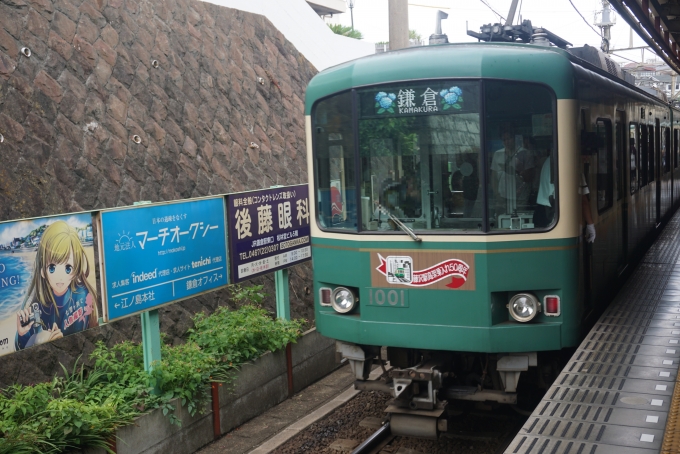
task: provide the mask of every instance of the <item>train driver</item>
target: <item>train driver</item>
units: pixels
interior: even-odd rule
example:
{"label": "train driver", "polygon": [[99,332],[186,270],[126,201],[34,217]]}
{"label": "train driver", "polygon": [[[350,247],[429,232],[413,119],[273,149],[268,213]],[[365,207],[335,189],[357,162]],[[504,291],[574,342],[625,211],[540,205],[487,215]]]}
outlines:
{"label": "train driver", "polygon": [[[533,218],[534,225],[538,228],[546,227],[553,221],[554,213],[554,187],[552,175],[551,158],[547,157],[541,169],[539,186],[537,198],[537,203]],[[596,233],[592,216],[590,204],[588,196],[589,190],[584,174],[581,172],[581,183],[579,189],[579,193],[581,196],[581,203],[583,219],[586,223],[586,231],[585,238],[587,242],[594,243],[596,237]]]}
{"label": "train driver", "polygon": [[[491,165],[491,169],[493,173],[492,182],[492,188],[495,196],[496,214],[511,214],[517,210],[518,204],[526,206],[528,193],[524,194],[521,189],[525,182],[533,181],[533,173],[535,166],[535,160],[533,154],[521,145],[517,146],[516,138],[512,130],[506,127],[503,131],[501,136],[504,147],[494,152]],[[518,185],[520,189],[518,194]]]}

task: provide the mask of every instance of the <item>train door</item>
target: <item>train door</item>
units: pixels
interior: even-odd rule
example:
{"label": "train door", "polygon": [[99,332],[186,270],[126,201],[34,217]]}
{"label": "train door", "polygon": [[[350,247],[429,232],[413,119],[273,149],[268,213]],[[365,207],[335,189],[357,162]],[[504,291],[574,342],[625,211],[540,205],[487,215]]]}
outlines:
{"label": "train door", "polygon": [[[593,308],[593,293],[592,264],[592,244],[584,241],[583,240],[582,261],[584,296],[584,313],[586,319]],[[589,111],[586,109],[581,109],[581,135],[583,136],[587,131],[587,125],[589,121]],[[583,167],[580,169],[588,183],[589,180],[589,164],[588,160],[584,160]],[[586,153],[584,148],[581,153]],[[591,199],[593,195],[591,194]]]}
{"label": "train door", "polygon": [[654,137],[654,148],[651,160],[652,167],[650,178],[653,178],[655,182],[656,194],[656,226],[659,226],[661,219],[661,168],[662,168],[660,156],[661,132],[660,121],[657,117],[655,120]]}
{"label": "train door", "polygon": [[626,126],[625,116],[625,112],[617,111],[615,128],[616,166],[616,190],[615,199],[619,207],[616,218],[616,235],[618,240],[617,255],[617,268],[620,275],[626,269],[628,254],[628,201],[626,183],[626,170],[631,161],[626,147],[628,140],[628,130]]}

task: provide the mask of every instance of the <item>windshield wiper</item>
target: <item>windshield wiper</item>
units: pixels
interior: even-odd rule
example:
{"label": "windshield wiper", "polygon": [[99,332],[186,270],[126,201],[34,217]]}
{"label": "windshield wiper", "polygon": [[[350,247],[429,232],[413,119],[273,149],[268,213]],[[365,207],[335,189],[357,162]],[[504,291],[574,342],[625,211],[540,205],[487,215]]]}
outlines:
{"label": "windshield wiper", "polygon": [[386,215],[389,219],[393,221],[397,227],[408,235],[412,239],[417,242],[421,242],[423,240],[416,235],[414,231],[404,224],[395,216],[386,209],[382,205],[378,204],[377,206],[380,212]]}

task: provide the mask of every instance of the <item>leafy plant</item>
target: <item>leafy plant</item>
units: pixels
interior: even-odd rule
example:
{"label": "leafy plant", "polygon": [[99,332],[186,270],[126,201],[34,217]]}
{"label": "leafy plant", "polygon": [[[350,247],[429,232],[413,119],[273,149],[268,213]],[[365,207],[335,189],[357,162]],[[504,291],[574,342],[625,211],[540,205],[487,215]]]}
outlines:
{"label": "leafy plant", "polygon": [[356,30],[349,26],[344,26],[340,24],[328,24],[329,28],[336,34],[356,39],[363,39],[363,35],[360,31]]}
{"label": "leafy plant", "polygon": [[15,385],[4,390],[0,396],[0,454],[19,453],[59,453],[65,450],[83,446],[100,447],[110,451],[108,441],[114,434],[118,427],[129,424],[142,412],[137,406],[145,400],[146,388],[137,394],[131,393],[119,383],[107,383],[105,375],[95,370],[87,375],[81,365],[79,372],[76,368],[70,373],[64,369],[64,377],[55,377],[51,382],[30,386]]}
{"label": "leafy plant", "polygon": [[238,311],[230,311],[224,307],[219,308],[209,317],[199,313],[194,318],[195,329],[190,330],[189,340],[195,343],[202,349],[217,357],[223,362],[233,366],[255,359],[268,350],[274,351],[285,347],[287,343],[294,342],[300,335],[304,320],[288,321],[280,319],[275,320],[271,318],[265,309],[252,305],[242,306]]}
{"label": "leafy plant", "polygon": [[234,312],[222,306],[211,315],[197,314],[194,318],[195,328],[191,330],[188,341],[182,345],[162,347],[162,359],[149,375],[144,369],[142,346],[128,341],[109,347],[99,342],[89,358],[94,363],[90,370],[76,366],[50,382],[30,386],[14,385],[0,392],[0,454],[46,453],[53,454],[84,447],[99,447],[111,452],[108,441],[114,436],[117,428],[130,424],[143,413],[158,408],[174,422],[179,423],[174,414],[173,400],[179,397],[180,403],[192,415],[204,408],[209,398],[208,387],[209,382],[231,382],[231,372],[242,363],[254,359],[266,351],[279,349],[299,338],[303,321],[274,320],[265,310],[251,303],[262,303],[265,296],[261,286],[247,287],[234,286],[232,292],[235,301],[246,304]]}

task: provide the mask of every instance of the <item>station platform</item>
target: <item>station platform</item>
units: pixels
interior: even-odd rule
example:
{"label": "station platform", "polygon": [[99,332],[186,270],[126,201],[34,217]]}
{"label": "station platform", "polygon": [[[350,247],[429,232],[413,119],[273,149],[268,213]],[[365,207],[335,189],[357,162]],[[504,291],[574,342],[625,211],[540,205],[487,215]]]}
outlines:
{"label": "station platform", "polygon": [[680,387],[678,383],[678,368],[680,361],[680,236],[680,211],[671,219],[606,311],[586,337],[520,431],[506,450],[506,454],[613,454],[680,453]]}

